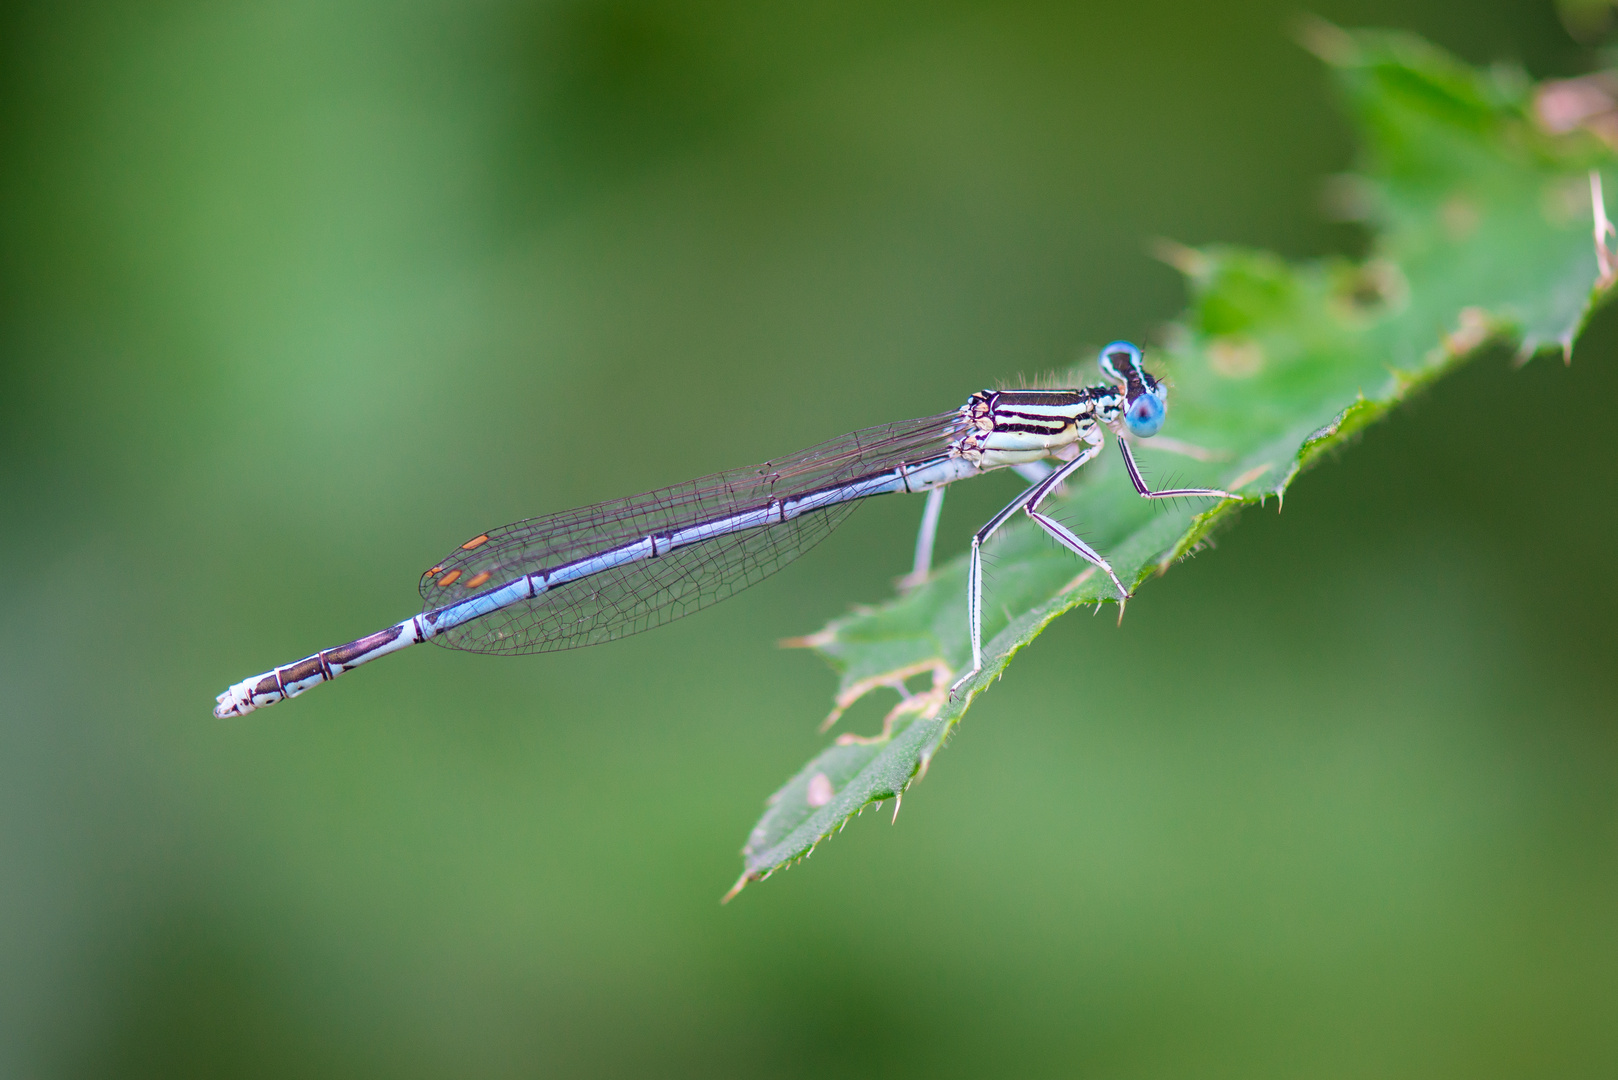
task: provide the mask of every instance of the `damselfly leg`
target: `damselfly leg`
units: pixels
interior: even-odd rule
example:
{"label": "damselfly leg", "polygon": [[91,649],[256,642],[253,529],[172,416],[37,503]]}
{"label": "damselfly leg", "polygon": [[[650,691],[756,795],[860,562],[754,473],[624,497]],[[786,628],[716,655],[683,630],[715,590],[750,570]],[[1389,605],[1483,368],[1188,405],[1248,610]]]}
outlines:
{"label": "damselfly leg", "polygon": [[1063,526],[1038,511],[1038,507],[1051,492],[1072,474],[1095,457],[1102,450],[1103,438],[1099,428],[1091,427],[1083,438],[1087,445],[1081,453],[1054,470],[1044,479],[1028,488],[974,534],[970,548],[968,579],[968,619],[973,661],[972,668],[955,681],[951,688],[952,693],[982,669],[982,545],[1020,509],[1067,548],[1103,570],[1112,579],[1122,599],[1128,594],[1106,560]]}
{"label": "damselfly leg", "polygon": [[900,590],[909,590],[924,583],[930,575],[937,531],[947,487],[939,485],[928,492],[922,520],[917,539],[912,570],[895,583]]}
{"label": "damselfly leg", "polygon": [[1146,484],[1135,461],[1126,439],[1118,437],[1117,442],[1133,486],[1141,497],[1151,499],[1181,497],[1212,497],[1224,499],[1239,497],[1222,490],[1197,488],[1153,490]]}
{"label": "damselfly leg", "polygon": [[[946,490],[943,485],[929,490],[917,539],[912,571],[895,582],[900,591],[908,590],[924,583],[930,577],[937,532]],[[1030,484],[1037,484],[1049,477],[1054,470],[1041,460],[1012,466],[1012,470]]]}
{"label": "damselfly leg", "polygon": [[[972,648],[972,668],[957,679],[951,687],[953,693],[982,670],[982,567],[981,546],[1019,509],[1065,548],[1105,572],[1118,590],[1120,603],[1128,599],[1130,593],[1122,584],[1106,559],[1060,522],[1040,512],[1040,506],[1053,489],[1100,452],[1103,438],[1100,428],[1093,428],[1085,439],[1087,446],[1083,453],[1052,472],[1042,481],[1029,488],[984,526],[973,538],[969,568],[968,597],[968,617]],[[1153,490],[1147,485],[1124,437],[1116,439],[1132,484],[1138,495],[1148,499],[1183,497],[1237,498],[1221,489],[1188,488]]]}

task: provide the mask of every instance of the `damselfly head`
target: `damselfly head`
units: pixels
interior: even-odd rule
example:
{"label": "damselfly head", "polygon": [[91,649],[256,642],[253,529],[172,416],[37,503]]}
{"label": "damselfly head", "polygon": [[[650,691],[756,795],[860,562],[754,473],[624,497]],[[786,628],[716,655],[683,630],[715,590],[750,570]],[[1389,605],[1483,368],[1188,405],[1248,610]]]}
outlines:
{"label": "damselfly head", "polygon": [[1166,417],[1166,389],[1144,368],[1140,349],[1128,341],[1115,341],[1102,349],[1099,359],[1101,371],[1123,390],[1127,402],[1122,418],[1132,435],[1142,438],[1152,437],[1160,430]]}

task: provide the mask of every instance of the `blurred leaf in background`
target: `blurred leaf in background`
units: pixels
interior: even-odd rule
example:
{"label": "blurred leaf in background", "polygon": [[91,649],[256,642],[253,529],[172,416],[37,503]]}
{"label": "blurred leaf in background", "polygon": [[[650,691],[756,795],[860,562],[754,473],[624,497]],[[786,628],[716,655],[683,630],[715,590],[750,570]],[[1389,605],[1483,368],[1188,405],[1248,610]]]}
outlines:
{"label": "blurred leaf in background", "polygon": [[[714,612],[607,648],[517,662],[435,653],[394,661],[249,723],[214,722],[211,696],[243,672],[346,639],[408,612],[418,571],[471,530],[767,458],[852,428],[951,407],[982,384],[1070,366],[1085,343],[1144,337],[1185,305],[1178,277],[1143,251],[1147,237],[1240,244],[1298,259],[1364,253],[1365,233],[1318,215],[1321,179],[1349,169],[1354,148],[1316,63],[1287,36],[1290,5],[1018,5],[10,5],[0,36],[0,647],[0,1074],[40,1076],[982,1075],[1600,1075],[1615,1056],[1613,575],[1608,562],[1616,332],[1599,321],[1572,369],[1483,358],[1321,470],[1132,607],[1127,621],[1065,619],[1022,657],[894,830],[861,823],[815,874],[792,874],[721,912],[713,903],[762,793],[813,754],[829,680],[812,659],[767,644],[882,597],[906,565],[919,505],[870,506],[808,559]],[[1520,62],[1534,78],[1583,74],[1599,64],[1546,3],[1366,3],[1321,8],[1333,23],[1414,29],[1472,63]],[[943,532],[958,541],[1012,492],[987,479],[951,495]]]}

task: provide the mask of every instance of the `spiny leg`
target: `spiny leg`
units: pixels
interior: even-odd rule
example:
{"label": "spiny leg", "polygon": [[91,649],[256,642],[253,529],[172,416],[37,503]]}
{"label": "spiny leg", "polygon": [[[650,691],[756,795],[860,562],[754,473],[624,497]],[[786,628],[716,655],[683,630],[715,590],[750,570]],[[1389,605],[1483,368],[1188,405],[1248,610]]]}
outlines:
{"label": "spiny leg", "polygon": [[[1064,525],[1038,510],[1051,491],[1051,487],[1047,487],[1024,506],[1025,513],[1050,535],[1071,552],[1100,569],[1111,579],[1119,594],[1121,605],[1131,594],[1122,584],[1108,561]],[[1098,432],[1092,444],[1081,457],[1085,462],[1101,450],[1101,437]]]}
{"label": "spiny leg", "polygon": [[[918,534],[912,571],[896,582],[898,589],[907,590],[924,583],[930,574],[938,526],[947,486],[942,485],[929,490],[922,521]],[[1012,466],[1012,470],[1031,484],[1037,484],[1049,478],[1054,468],[1041,460]]]}
{"label": "spiny leg", "polygon": [[1082,559],[1101,569],[1112,581],[1120,594],[1120,603],[1130,595],[1106,560],[1085,542],[1059,522],[1039,512],[1029,506],[1024,509],[1029,517],[1064,547]]}
{"label": "spiny leg", "polygon": [[980,671],[982,666],[981,645],[981,619],[982,575],[981,546],[996,530],[1039,491],[1040,485],[1034,485],[1023,492],[972,536],[969,558],[968,589],[968,621],[972,652],[972,667],[951,686],[951,692]]}
{"label": "spiny leg", "polygon": [[1147,499],[1161,498],[1202,496],[1220,498],[1239,498],[1220,489],[1170,489],[1155,491],[1149,488],[1141,474],[1126,440],[1118,437],[1117,442],[1125,463],[1131,482],[1140,496]]}
{"label": "spiny leg", "polygon": [[[952,693],[982,669],[981,637],[982,633],[982,546],[998,529],[1018,511],[1030,505],[1036,505],[1080,467],[1093,458],[1101,448],[1101,436],[1096,432],[1085,439],[1090,444],[1079,456],[1055,469],[1042,481],[1025,490],[974,534],[970,548],[968,591],[968,619],[972,650],[972,668],[955,681],[951,688]],[[1106,566],[1104,560],[1099,565]]]}

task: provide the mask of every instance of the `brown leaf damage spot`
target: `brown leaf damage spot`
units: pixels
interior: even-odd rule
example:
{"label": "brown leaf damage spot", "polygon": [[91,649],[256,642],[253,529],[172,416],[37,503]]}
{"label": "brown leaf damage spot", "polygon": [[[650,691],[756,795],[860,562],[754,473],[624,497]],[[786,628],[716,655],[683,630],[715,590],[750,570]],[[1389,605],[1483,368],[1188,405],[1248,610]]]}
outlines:
{"label": "brown leaf damage spot", "polygon": [[1534,116],[1541,128],[1552,134],[1565,135],[1581,127],[1614,148],[1618,146],[1618,76],[1611,72],[1598,73],[1571,79],[1545,81],[1536,88],[1533,105]]}
{"label": "brown leaf damage spot", "polygon": [[1438,217],[1447,237],[1453,242],[1458,243],[1463,242],[1473,234],[1481,222],[1481,208],[1476,200],[1465,194],[1457,193],[1452,195],[1440,205]]}
{"label": "brown leaf damage spot", "polygon": [[1459,311],[1457,328],[1444,336],[1442,347],[1448,356],[1458,358],[1469,354],[1492,338],[1495,333],[1495,327],[1488,313],[1480,307],[1472,306]]}
{"label": "brown leaf damage spot", "polygon": [[1267,463],[1248,470],[1230,482],[1231,490],[1238,491],[1248,484],[1256,480],[1273,468],[1273,464]]}
{"label": "brown leaf damage spot", "polygon": [[[862,680],[838,695],[837,706],[819,727],[822,732],[836,722],[846,709],[875,688],[886,687],[899,692],[900,700],[882,719],[882,733],[878,735],[837,735],[837,746],[866,745],[883,742],[893,737],[893,726],[902,716],[915,716],[928,721],[936,717],[950,697],[951,666],[935,659]],[[932,687],[919,693],[911,693],[904,683],[908,678],[932,671]]]}
{"label": "brown leaf damage spot", "polygon": [[[1609,245],[1609,240],[1618,240],[1618,231],[1608,218],[1605,210],[1600,173],[1592,168],[1589,174],[1589,180],[1598,271],[1597,287],[1603,290],[1610,288],[1618,279],[1618,256]],[[1571,359],[1571,339],[1564,348],[1567,359]]]}
{"label": "brown leaf damage spot", "polygon": [[782,648],[822,648],[835,643],[836,639],[836,634],[834,630],[827,628],[812,634],[803,636],[781,639],[777,644]]}
{"label": "brown leaf damage spot", "polygon": [[1244,379],[1257,375],[1263,368],[1265,359],[1263,350],[1259,343],[1250,339],[1233,337],[1223,337],[1212,340],[1206,348],[1210,368],[1218,375],[1232,379]]}
{"label": "brown leaf damage spot", "polygon": [[1095,576],[1097,569],[1092,566],[1084,570],[1059,590],[1057,595],[1061,596],[1073,591]]}
{"label": "brown leaf damage spot", "polygon": [[[834,725],[849,707],[871,692],[880,688],[892,689],[900,695],[900,700],[884,719],[880,736],[868,737],[845,734],[837,738],[838,745],[867,744],[883,741],[890,737],[894,723],[903,716],[915,715],[923,719],[933,719],[947,701],[952,670],[942,658],[935,658],[860,680],[839,694],[833,709],[819,729],[825,731]],[[906,684],[909,679],[924,673],[932,673],[932,686],[922,693],[911,693]]]}

